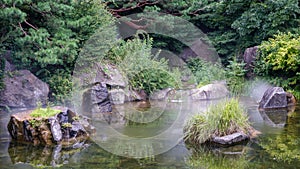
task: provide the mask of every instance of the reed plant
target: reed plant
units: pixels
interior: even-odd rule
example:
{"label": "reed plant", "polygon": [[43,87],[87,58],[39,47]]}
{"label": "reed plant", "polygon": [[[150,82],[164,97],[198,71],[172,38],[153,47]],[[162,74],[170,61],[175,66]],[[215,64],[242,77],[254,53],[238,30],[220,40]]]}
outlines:
{"label": "reed plant", "polygon": [[229,99],[219,102],[218,104],[210,106],[207,112],[193,116],[186,124],[184,128],[184,132],[185,140],[192,143],[201,144],[207,141],[209,141],[214,137],[219,136],[223,136],[235,133],[236,132],[242,132],[246,133],[251,127],[246,114],[244,110],[240,105],[237,99]]}

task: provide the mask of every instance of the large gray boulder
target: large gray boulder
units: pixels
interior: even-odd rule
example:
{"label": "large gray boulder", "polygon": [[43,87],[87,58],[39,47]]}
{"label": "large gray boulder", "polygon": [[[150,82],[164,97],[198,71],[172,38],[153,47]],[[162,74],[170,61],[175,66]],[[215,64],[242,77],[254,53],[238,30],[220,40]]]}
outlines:
{"label": "large gray boulder", "polygon": [[99,82],[104,83],[108,86],[112,87],[112,88],[116,87],[121,88],[125,88],[128,84],[126,80],[121,73],[115,66],[108,64],[98,64],[97,67],[97,74],[95,78],[95,82]]}
{"label": "large gray boulder", "polygon": [[194,58],[198,58],[215,63],[220,61],[218,55],[216,51],[211,45],[204,41],[200,39],[196,39],[189,48],[184,49],[180,56],[181,59],[186,62],[191,59]]}
{"label": "large gray boulder", "polygon": [[123,89],[113,89],[109,91],[109,96],[111,103],[116,105],[117,104],[124,104],[125,100],[125,93]]}
{"label": "large gray boulder", "polygon": [[259,108],[262,109],[280,108],[283,108],[288,106],[287,98],[287,94],[284,90],[283,88],[279,87],[272,87],[265,91],[264,95],[259,104]]}
{"label": "large gray boulder", "polygon": [[169,94],[171,94],[169,93],[175,90],[171,88],[166,88],[164,89],[158,90],[154,92],[150,95],[150,99],[153,100],[163,100],[167,99]]}
{"label": "large gray boulder", "polygon": [[190,92],[190,96],[191,100],[205,100],[218,99],[226,97],[229,95],[229,91],[226,86],[225,84],[220,83],[216,83],[214,84],[209,84],[197,89],[191,89]]}
{"label": "large gray boulder", "polygon": [[[0,106],[7,107],[15,108],[36,107],[38,102],[40,102],[45,105],[48,98],[49,90],[49,86],[45,83],[32,74],[30,71],[26,70],[18,70],[20,71],[15,71],[11,72],[5,76],[4,80],[5,88],[4,90],[0,91]],[[9,70],[13,69],[12,66],[7,65],[7,70]]]}
{"label": "large gray boulder", "polygon": [[83,98],[82,105],[83,112],[96,113],[103,113],[110,112],[112,111],[112,107],[111,102],[109,96],[108,90],[105,83],[98,83],[96,84],[95,84],[83,94]]}
{"label": "large gray boulder", "polygon": [[254,72],[253,72],[255,61],[257,54],[258,48],[257,46],[253,46],[255,47],[247,48],[244,53],[244,54],[243,58],[244,56],[244,62],[246,63],[245,68],[247,71],[246,77],[247,76],[249,78],[253,78],[254,76]]}

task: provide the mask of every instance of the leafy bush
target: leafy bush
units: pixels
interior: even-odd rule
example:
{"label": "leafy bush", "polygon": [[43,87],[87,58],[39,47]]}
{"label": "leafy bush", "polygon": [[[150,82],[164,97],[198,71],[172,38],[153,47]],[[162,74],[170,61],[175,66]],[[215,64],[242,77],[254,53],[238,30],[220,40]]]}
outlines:
{"label": "leafy bush", "polygon": [[233,99],[227,100],[221,102],[216,105],[209,107],[208,111],[202,114],[195,115],[191,120],[187,122],[184,129],[185,133],[185,140],[192,143],[200,144],[210,140],[214,136],[222,136],[231,134],[235,132],[241,131],[246,133],[250,126],[247,115],[245,113],[243,108],[239,104],[238,99]]}
{"label": "leafy bush", "polygon": [[244,89],[245,85],[245,78],[246,70],[244,69],[245,63],[243,62],[238,62],[237,59],[232,60],[234,61],[229,61],[229,64],[226,69],[226,74],[227,84],[229,88],[229,89],[233,95],[238,95],[242,93]]}
{"label": "leafy bush", "polygon": [[178,71],[169,69],[167,60],[163,59],[157,59],[158,55],[154,56],[151,54],[152,44],[152,39],[148,37],[144,40],[142,40],[137,37],[134,39],[122,42],[120,46],[117,46],[112,49],[106,57],[108,59],[118,67],[122,71],[124,75],[128,80],[131,87],[135,89],[143,89],[149,94],[156,90],[157,90],[169,87],[177,87],[181,85],[180,79],[180,75]]}
{"label": "leafy bush", "polygon": [[271,38],[267,41],[265,41],[260,45],[259,50],[259,55],[254,70],[257,75],[266,78],[267,80],[275,85],[284,87],[286,89],[291,89],[299,91],[300,89],[298,85],[297,85],[300,81],[300,35],[296,33],[292,34],[293,33],[280,33]]}
{"label": "leafy bush", "polygon": [[[112,25],[115,21],[112,16],[107,10],[103,2],[97,0],[59,1],[55,0],[35,1],[20,0],[16,2],[4,1],[0,3],[2,7],[0,13],[1,21],[0,25],[1,29],[0,38],[0,49],[6,51],[12,51],[11,58],[16,66],[22,69],[28,69],[44,81],[50,84],[50,90],[59,102],[70,89],[66,77],[70,77],[73,71],[75,62],[83,45],[97,29],[106,30],[115,29]],[[115,39],[115,34],[109,34],[111,39]]]}
{"label": "leafy bush", "polygon": [[69,100],[70,100],[72,87],[72,82],[71,75],[67,73],[61,72],[63,71],[58,71],[58,72],[52,75],[47,80],[48,83],[51,89],[51,96],[57,101],[64,103]]}
{"label": "leafy bush", "polygon": [[225,78],[225,71],[220,64],[208,62],[209,61],[205,61],[199,58],[192,58],[194,59],[190,59],[187,63],[187,67],[190,69],[194,76],[196,81],[199,85],[197,86],[202,86],[210,83],[213,81],[220,80],[224,80]]}

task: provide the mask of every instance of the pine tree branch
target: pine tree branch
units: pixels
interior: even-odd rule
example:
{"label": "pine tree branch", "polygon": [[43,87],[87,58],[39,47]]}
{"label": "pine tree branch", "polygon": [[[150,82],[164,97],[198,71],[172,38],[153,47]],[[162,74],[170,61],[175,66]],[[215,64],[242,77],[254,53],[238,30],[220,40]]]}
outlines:
{"label": "pine tree branch", "polygon": [[[151,5],[149,6],[157,4],[162,0],[158,0],[154,2],[150,2],[146,1],[144,2],[140,2],[135,6],[134,6],[127,8],[114,9],[110,9],[110,11],[114,14],[120,12],[124,12],[129,11],[134,9],[143,7],[147,5]],[[129,1],[132,2],[134,1]]]}
{"label": "pine tree branch", "polygon": [[38,28],[37,28],[31,24],[26,20],[24,22],[32,28],[36,30],[38,30]]}
{"label": "pine tree branch", "polygon": [[20,22],[18,23],[19,25],[19,27],[25,36],[27,36],[27,32],[25,31],[24,30]]}

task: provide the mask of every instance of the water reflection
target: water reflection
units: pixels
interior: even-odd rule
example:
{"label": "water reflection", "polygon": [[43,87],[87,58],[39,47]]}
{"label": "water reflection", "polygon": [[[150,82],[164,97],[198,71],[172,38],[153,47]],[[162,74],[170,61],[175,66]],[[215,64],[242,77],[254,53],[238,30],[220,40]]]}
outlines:
{"label": "water reflection", "polygon": [[[9,142],[9,138],[6,128],[7,123],[11,113],[0,113],[0,119],[1,123],[0,162],[0,169],[17,168],[30,168],[45,167],[52,168],[52,166],[71,169],[88,168],[106,168],[104,169],[117,168],[152,168],[178,168],[182,169],[187,168],[262,168],[297,168],[300,164],[300,110],[296,109],[294,113],[288,112],[284,112],[286,116],[274,119],[270,113],[265,113],[274,124],[281,124],[285,123],[284,127],[279,127],[268,124],[263,116],[258,110],[256,105],[247,103],[247,100],[244,105],[251,105],[248,112],[254,128],[262,132],[258,139],[251,141],[244,145],[218,148],[188,147],[182,140],[176,143],[174,148],[169,140],[173,138],[168,135],[156,140],[155,144],[144,140],[139,143],[130,141],[126,142],[116,139],[115,135],[108,135],[111,129],[117,134],[121,134],[129,137],[144,138],[150,137],[160,132],[168,131],[168,128],[173,125],[174,120],[178,118],[182,120],[196,113],[204,111],[212,102],[181,103],[181,116],[176,113],[178,109],[178,103],[171,103],[161,106],[153,104],[137,103],[129,104],[118,107],[115,114],[107,114],[110,118],[110,130],[102,126],[108,122],[95,114],[92,116],[93,123],[97,128],[97,135],[92,139],[97,142],[91,142],[79,149],[60,149],[60,147],[36,147],[29,145],[16,144]],[[148,124],[133,122],[129,122],[129,119],[134,117],[126,118],[124,114],[134,111],[146,112],[157,110],[156,115],[161,114],[159,118]],[[162,154],[151,156],[147,158],[129,158],[115,155],[99,146],[98,141],[105,143],[113,143],[106,146],[122,153],[140,153],[139,156],[146,156],[154,151],[170,146],[170,150]],[[173,130],[175,135],[183,131],[178,126],[178,130]],[[284,115],[283,113],[274,116]]]}

